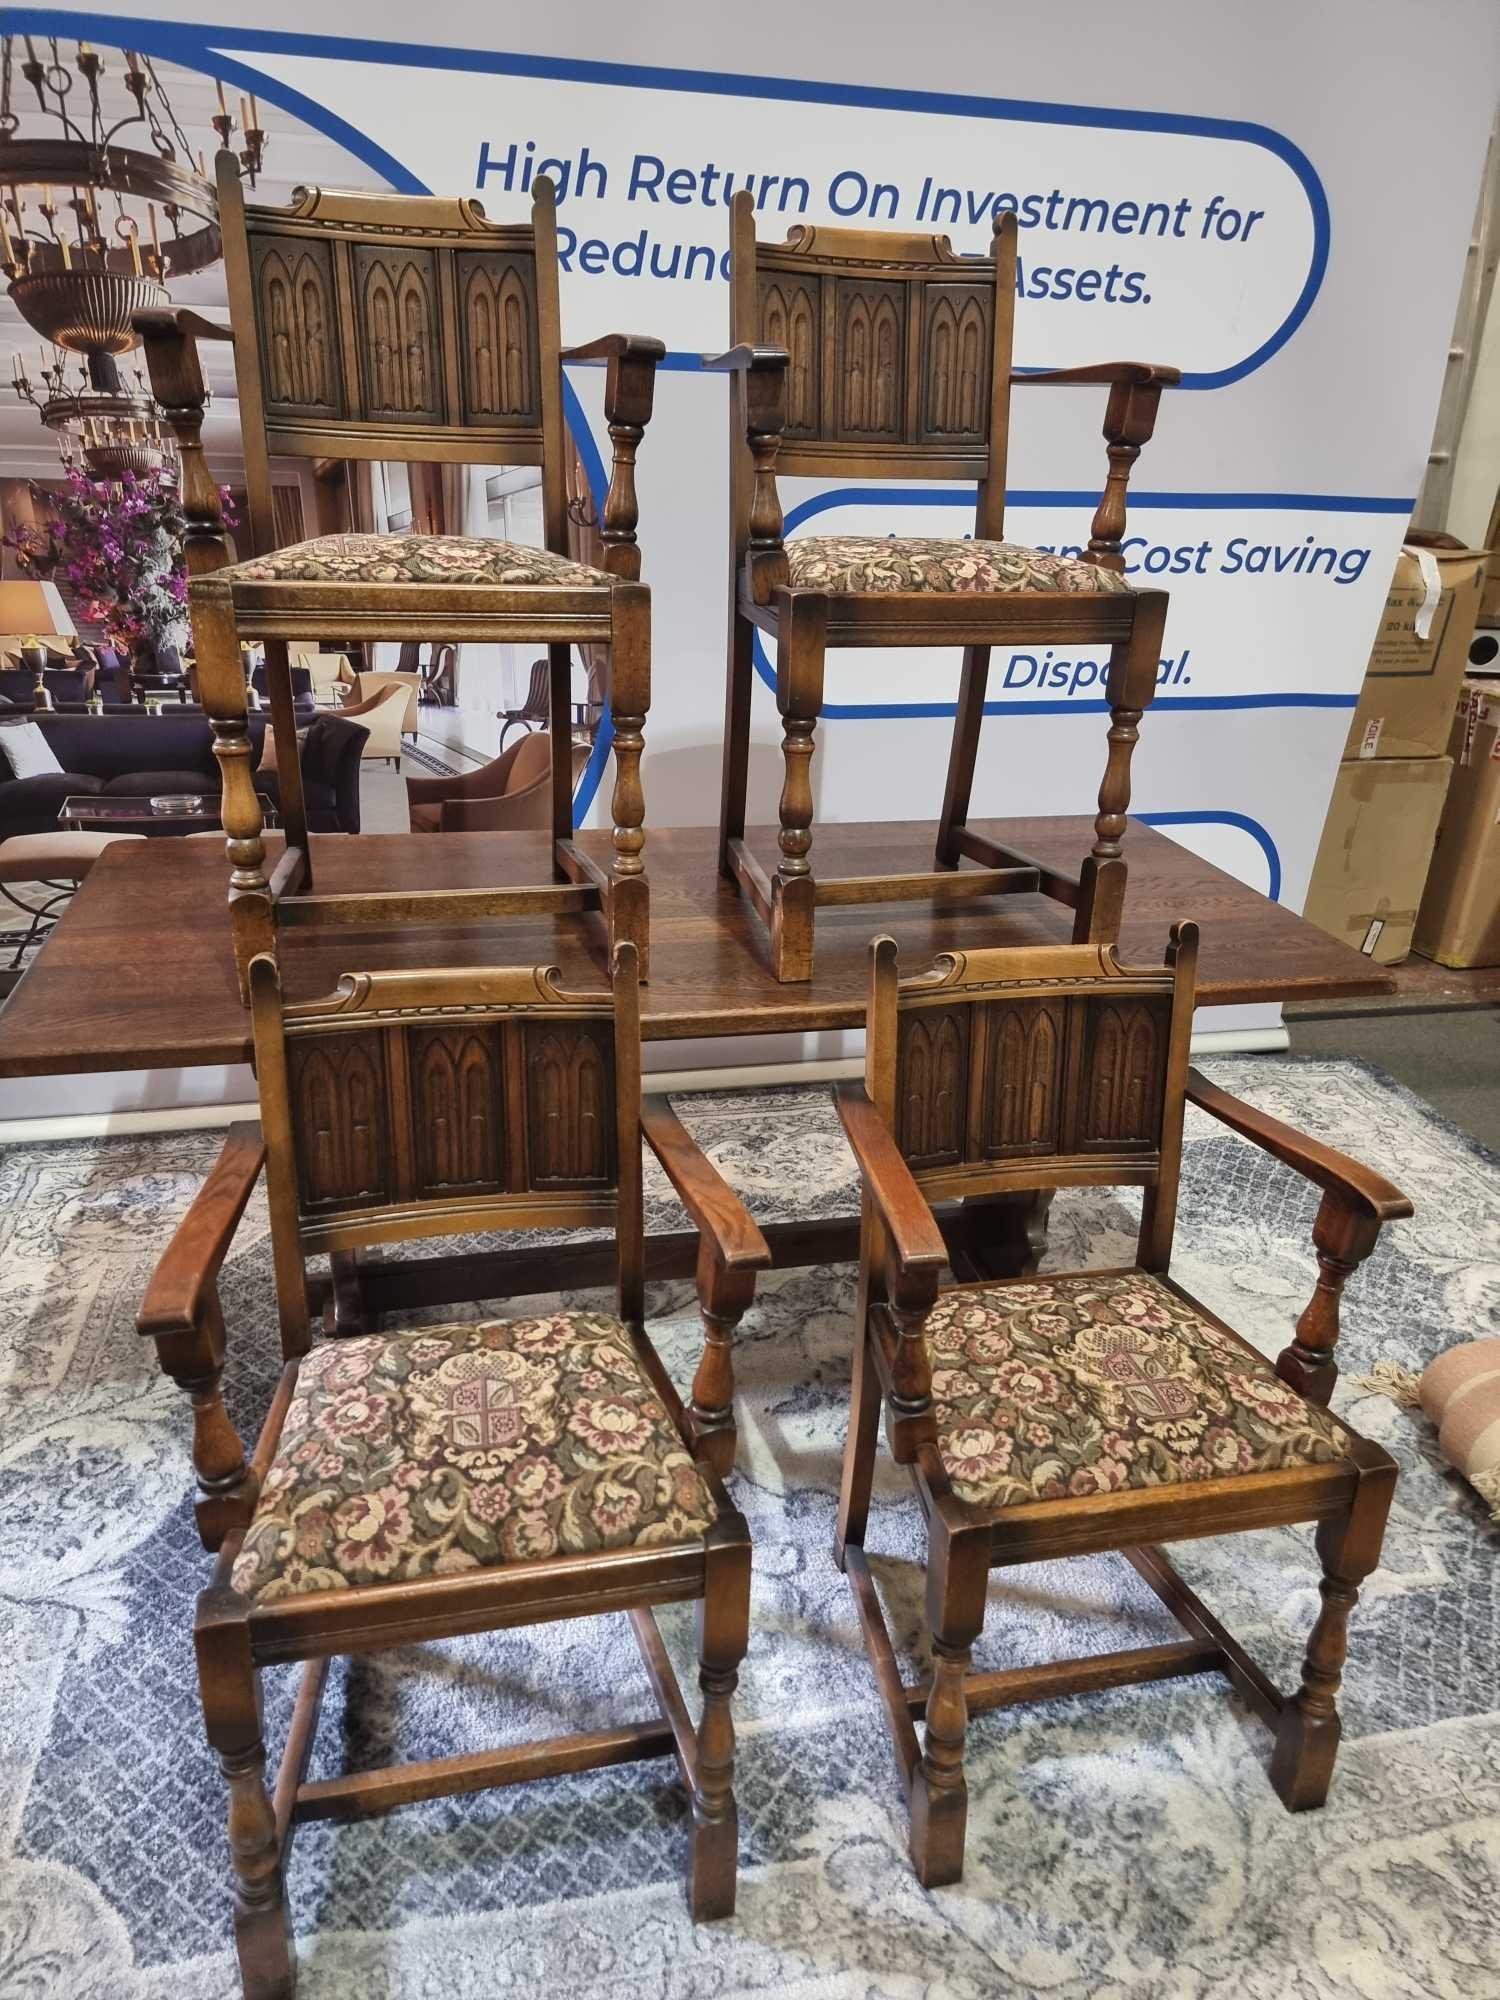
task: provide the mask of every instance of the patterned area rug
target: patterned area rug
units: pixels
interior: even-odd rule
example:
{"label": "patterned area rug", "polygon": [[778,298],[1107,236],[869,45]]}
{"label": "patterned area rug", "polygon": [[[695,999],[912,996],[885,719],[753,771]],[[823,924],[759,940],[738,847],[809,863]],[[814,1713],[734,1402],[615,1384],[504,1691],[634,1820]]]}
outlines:
{"label": "patterned area rug", "polygon": [[[911,1878],[890,1757],[845,1584],[829,1560],[855,1291],[847,1267],[773,1275],[743,1329],[740,1499],[755,1540],[755,1629],[738,1701],[742,1880],[735,1920],[695,1930],[684,1910],[684,1805],[669,1763],[628,1767],[406,1810],[366,1825],[304,1828],[290,1870],[305,1995],[314,2000],[461,2000],[507,1992],[870,2000],[1108,1995],[1140,2000],[1475,2000],[1500,1993],[1500,1532],[1438,1462],[1423,1422],[1349,1380],[1382,1357],[1414,1366],[1500,1320],[1500,1166],[1405,1092],[1352,1064],[1248,1058],[1213,1065],[1228,1086],[1392,1172],[1419,1205],[1351,1286],[1336,1409],[1391,1448],[1403,1467],[1383,1563],[1355,1618],[1341,1761],[1326,1810],[1290,1817],[1265,1780],[1266,1738],[1214,1677],[1126,1690],[980,1718],[971,1729],[969,1867],[963,1886],[927,1895]],[[72,2000],[200,2000],[233,1994],[222,1790],[202,1743],[189,1639],[192,1599],[207,1570],[190,1521],[186,1416],[132,1328],[147,1269],[216,1149],[200,1135],[12,1149],[0,1172],[0,1993]],[[627,1628],[616,1619],[398,1653],[335,1670],[313,1774],[643,1717],[650,1703]],[[1196,1115],[1191,1122],[1176,1267],[1184,1283],[1272,1354],[1310,1288],[1311,1191]],[[762,1217],[847,1210],[849,1163],[826,1096],[811,1090],[684,1099],[688,1123]],[[996,1572],[980,1666],[1160,1642],[1177,1630],[1121,1560]],[[1289,1530],[1182,1547],[1180,1566],[1280,1681],[1293,1680],[1316,1597],[1308,1532]],[[276,1348],[264,1206],[254,1205],[225,1278],[232,1402],[245,1419],[264,1409]],[[920,1594],[916,1505],[885,1467],[871,1524],[871,1552],[897,1640],[913,1654]],[[1048,1260],[1056,1265],[1129,1261],[1130,1200],[1090,1193],[1058,1199]],[[687,1284],[653,1288],[655,1330],[680,1383],[691,1371],[696,1322]],[[272,1748],[287,1723],[290,1673],[267,1677]],[[687,1615],[662,1618],[680,1669],[689,1664]],[[652,1184],[652,1225],[670,1225],[671,1201]]]}

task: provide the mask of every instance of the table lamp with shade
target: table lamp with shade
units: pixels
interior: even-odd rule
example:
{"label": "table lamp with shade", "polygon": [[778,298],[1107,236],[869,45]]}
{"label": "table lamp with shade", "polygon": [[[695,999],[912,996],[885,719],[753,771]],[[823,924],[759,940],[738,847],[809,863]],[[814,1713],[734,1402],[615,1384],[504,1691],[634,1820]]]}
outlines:
{"label": "table lamp with shade", "polygon": [[44,679],[46,648],[42,645],[33,646],[26,642],[52,639],[71,641],[77,631],[55,583],[29,579],[0,579],[0,649],[21,639],[21,654],[36,674],[35,699],[37,707],[51,708],[53,704]]}

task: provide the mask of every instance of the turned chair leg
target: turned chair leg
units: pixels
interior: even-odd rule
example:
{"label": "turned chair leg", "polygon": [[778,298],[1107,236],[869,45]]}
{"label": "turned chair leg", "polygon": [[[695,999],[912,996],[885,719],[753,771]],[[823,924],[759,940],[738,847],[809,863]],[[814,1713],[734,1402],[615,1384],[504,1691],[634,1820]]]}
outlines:
{"label": "turned chair leg", "polygon": [[811,773],[816,725],[822,708],[827,599],[820,596],[783,594],[779,601],[777,665],[777,703],[783,719],[784,782],[779,805],[779,861],[775,887],[772,946],[775,975],[782,982],[806,980],[812,977],[816,890],[810,858],[814,806]]}
{"label": "turned chair leg", "polygon": [[1143,592],[1137,597],[1132,636],[1113,647],[1107,679],[1107,696],[1111,720],[1106,767],[1100,787],[1093,848],[1083,864],[1073,935],[1075,943],[1109,943],[1118,941],[1123,913],[1127,872],[1122,846],[1131,794],[1131,762],[1143,713],[1154,697],[1168,600],[1164,592]]}
{"label": "turned chair leg", "polygon": [[[733,1915],[737,1896],[738,1820],[734,1786],[735,1741],[731,1705],[749,1638],[750,1594],[750,1544],[740,1517],[721,1518],[710,1535],[704,1596],[697,1604],[696,1639],[703,1707],[697,1734],[697,1757],[693,1788],[689,1898],[693,1921],[712,1921]],[[727,1537],[715,1544],[716,1530]]]}
{"label": "turned chair leg", "polygon": [[1280,1717],[1270,1767],[1271,1784],[1291,1812],[1322,1807],[1328,1793],[1341,1734],[1337,1700],[1347,1649],[1347,1621],[1358,1599],[1360,1585],[1377,1565],[1397,1469],[1388,1459],[1364,1472],[1349,1514],[1319,1523],[1315,1539],[1324,1574],[1320,1584],[1321,1608],[1310,1634],[1298,1693],[1287,1702]]}
{"label": "turned chair leg", "polygon": [[635,943],[642,983],[649,978],[649,927],[648,892],[643,855],[645,806],[640,774],[645,722],[650,703],[650,594],[642,584],[618,583],[612,591],[609,699],[613,732],[614,783],[611,802],[613,850],[608,910],[611,945],[625,940]]}
{"label": "turned chair leg", "polygon": [[965,647],[944,798],[934,857],[939,867],[957,868],[961,860],[958,839],[967,822],[982,723],[991,653],[989,646]]}
{"label": "turned chair leg", "polygon": [[965,1685],[974,1642],[982,1628],[988,1570],[988,1536],[957,1535],[933,1525],[929,1550],[926,1603],[932,1636],[932,1681],[927,1701],[922,1755],[912,1774],[910,1794],[910,1853],[918,1880],[929,1889],[959,1882],[963,1874],[967,1811],[967,1792],[963,1762],[968,1715]]}
{"label": "turned chair leg", "polygon": [[863,1547],[873,1480],[881,1404],[881,1390],[866,1330],[861,1324],[855,1340],[850,1404],[834,1550],[835,1563],[842,1572],[845,1568],[845,1551],[848,1546]]}
{"label": "turned chair leg", "polygon": [[732,577],[729,619],[729,651],[726,690],[721,799],[719,862],[721,872],[733,880],[729,843],[745,836],[750,737],[752,722],[754,628],[739,610],[736,598],[737,577]]}
{"label": "turned chair leg", "polygon": [[721,1479],[727,1479],[734,1469],[737,1436],[734,1412],[735,1380],[733,1354],[733,1333],[754,1297],[756,1271],[730,1268],[718,1262],[712,1241],[705,1236],[700,1249],[697,1280],[700,1311],[705,1330],[705,1344],[692,1386],[688,1413],[700,1458]]}
{"label": "turned chair leg", "polygon": [[266,1785],[260,1685],[251,1659],[244,1603],[230,1589],[219,1585],[200,1596],[195,1640],[207,1738],[217,1755],[229,1789],[228,1834],[234,1881],[234,1928],[245,2000],[291,2000],[296,1986],[296,1960],[285,1895],[281,1848],[273,1806]]}

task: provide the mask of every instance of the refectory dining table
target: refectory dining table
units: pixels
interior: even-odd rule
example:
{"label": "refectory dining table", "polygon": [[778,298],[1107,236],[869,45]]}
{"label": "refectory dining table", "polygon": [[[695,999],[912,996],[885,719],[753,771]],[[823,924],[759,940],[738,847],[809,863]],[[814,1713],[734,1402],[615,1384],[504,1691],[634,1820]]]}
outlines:
{"label": "refectory dining table", "polygon": [[[227,861],[217,840],[180,839],[121,844],[103,853],[0,1014],[0,1078],[248,1062],[250,1021],[239,996],[226,911]],[[642,1032],[647,1044],[855,1029],[863,1026],[869,939],[887,932],[912,968],[953,949],[1067,941],[1070,912],[1052,899],[1022,894],[948,904],[850,904],[821,912],[812,981],[780,985],[772,974],[763,927],[717,867],[713,829],[650,829],[645,850],[651,886],[651,969],[642,997]],[[1171,923],[1189,917],[1200,925],[1200,1006],[1368,996],[1395,988],[1386,970],[1145,824],[1132,821],[1124,844],[1130,867],[1119,953],[1126,963],[1159,964]],[[548,964],[572,987],[603,981],[606,943],[598,918],[567,916],[530,920],[287,933],[284,957],[290,998],[330,991],[343,972],[433,965]],[[549,835],[542,833],[312,836],[319,893],[453,889],[546,879]],[[400,1307],[524,1294],[556,1284],[555,1251],[496,1249],[429,1258],[342,1260],[319,1300],[341,1332]],[[837,875],[889,875],[929,865],[931,822],[822,825],[819,864]],[[986,1203],[961,1241],[972,1271],[1013,1272],[1035,1256],[1045,1227],[1045,1203],[1023,1196]],[[975,822],[977,832],[1064,871],[1093,835],[1089,818],[1043,817]],[[853,1256],[857,1219],[773,1223],[765,1231],[778,1267]],[[648,1277],[688,1276],[697,1238],[687,1232],[648,1238]],[[569,1282],[582,1286],[605,1276],[609,1250],[584,1247],[569,1249]],[[774,830],[751,834],[774,866]],[[579,835],[609,860],[608,833]],[[281,837],[266,835],[272,860]]]}

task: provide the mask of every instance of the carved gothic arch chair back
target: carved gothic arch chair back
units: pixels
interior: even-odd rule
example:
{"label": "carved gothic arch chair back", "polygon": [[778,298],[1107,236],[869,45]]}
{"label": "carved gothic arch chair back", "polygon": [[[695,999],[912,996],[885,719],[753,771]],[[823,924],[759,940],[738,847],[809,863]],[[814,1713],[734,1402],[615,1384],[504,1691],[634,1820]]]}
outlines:
{"label": "carved gothic arch chair back", "polygon": [[[734,198],[731,231],[731,352],[706,364],[729,371],[731,387],[731,571],[720,863],[767,923],[776,976],[793,981],[811,977],[816,907],[872,900],[870,886],[813,871],[811,765],[828,649],[853,646],[962,647],[963,668],[933,870],[881,878],[880,900],[955,900],[1041,891],[1075,908],[1075,939],[1102,943],[1118,937],[1126,874],[1121,845],[1129,799],[1129,763],[1141,714],[1154,695],[1167,595],[1125,585],[1121,550],[1129,469],[1152,431],[1162,387],[1179,380],[1176,369],[1131,363],[1017,373],[1013,366],[1016,218],[1000,216],[989,258],[956,256],[946,236],[798,225],[782,244],[757,241],[753,203],[744,192]],[[1092,850],[1075,876],[1044,867],[967,825],[992,644],[1093,644],[1108,652],[1109,750]],[[1003,541],[1010,398],[1015,385],[1106,385],[1107,480],[1084,557],[1072,560]],[[777,474],[824,479],[978,482],[972,541],[800,536],[785,540]],[[745,822],[756,632],[773,642],[785,772],[776,854],[748,836]]]}
{"label": "carved gothic arch chair back", "polygon": [[[632,943],[616,945],[609,989],[567,992],[548,968],[351,973],[320,999],[287,1001],[274,952],[256,955],[249,976],[263,1127],[238,1126],[155,1275],[138,1323],[194,1406],[199,1533],[219,1558],[199,1605],[195,1636],[207,1732],[229,1782],[236,1935],[249,2000],[289,1996],[294,1978],[284,1870],[294,1827],[305,1818],[357,1816],[412,1800],[663,1755],[676,1756],[691,1794],[690,1895],[695,1917],[722,1917],[734,1909],[737,1841],[730,1700],[749,1635],[749,1534],[723,1488],[735,1451],[729,1340],[770,1254],[762,1236],[663,1100],[641,1099],[638,969]],[[615,1610],[629,1615],[660,1714],[649,1720],[487,1753],[304,1782],[329,1656]],[[312,1342],[305,1258],[416,1236],[587,1225],[613,1230],[619,1251],[615,1312],[575,1311]],[[219,1396],[226,1338],[216,1276],[264,1162],[284,1365],[258,1443],[247,1454]],[[701,1232],[697,1282],[707,1337],[689,1401],[684,1403],[644,1328],[642,1142],[650,1146]],[[263,1665],[308,1661],[274,1795],[266,1789],[257,1679]],[[702,1714],[692,1722],[650,1607],[696,1599]]]}
{"label": "carved gothic arch chair back", "polygon": [[[1338,1742],[1337,1696],[1350,1609],[1379,1556],[1396,1465],[1330,1414],[1340,1291],[1387,1221],[1411,1214],[1411,1203],[1379,1175],[1240,1102],[1189,1069],[1197,927],[1174,926],[1164,969],[1122,967],[1111,944],[954,953],[904,980],[892,939],[872,945],[865,1084],[840,1086],[837,1103],[865,1185],[856,1355],[835,1554],[851,1583],[910,1808],[912,1860],[927,1886],[962,1875],[966,1811],[964,1748],[969,1717],[987,1708],[1218,1670],[1274,1733],[1270,1780],[1293,1811],[1324,1802]],[[1192,1102],[1323,1189],[1315,1230],[1317,1289],[1275,1367],[1170,1276],[1185,1104]],[[972,1673],[991,1566],[1121,1551],[1186,1630],[1181,1641],[1081,1659]],[[1296,1692],[1280,1692],[1153,1544],[1302,1521],[1316,1522],[1323,1597]],[[994,1281],[966,1211],[1018,1189],[1139,1186],[1144,1205],[1134,1266]],[[891,1456],[908,1468],[927,1520],[926,1614],[933,1670],[918,1686],[905,1685],[863,1551],[882,1408]]]}
{"label": "carved gothic arch chair back", "polygon": [[[649,592],[641,585],[633,461],[651,410],[660,341],[624,334],[565,349],[561,343],[554,186],[539,179],[529,221],[491,223],[477,201],[305,189],[284,209],[246,204],[236,159],[221,151],[216,173],[233,326],[217,328],[188,312],[139,317],[153,384],[182,446],[190,594],[200,685],[225,771],[225,826],[236,851],[232,902],[241,979],[267,940],[267,892],[260,822],[245,748],[243,694],[230,677],[239,639],[265,642],[281,768],[291,770],[292,709],[283,687],[288,640],[546,643],[557,757],[552,794],[553,880],[510,891],[506,910],[476,902],[475,916],[599,909],[615,937],[635,941],[645,974],[648,912],[639,762],[649,694]],[[539,550],[468,537],[333,535],[278,548],[269,466],[277,457],[540,466],[545,546]],[[616,732],[612,838],[602,852],[573,838],[568,719],[571,648],[580,644],[608,648]],[[566,465],[572,446],[563,418],[563,361],[607,367],[605,407],[615,452],[598,561],[578,562],[568,552]],[[246,459],[250,557],[232,564],[200,445],[204,391],[197,340],[232,339]],[[316,905],[301,790],[294,779],[281,800],[291,866],[280,891]]]}

